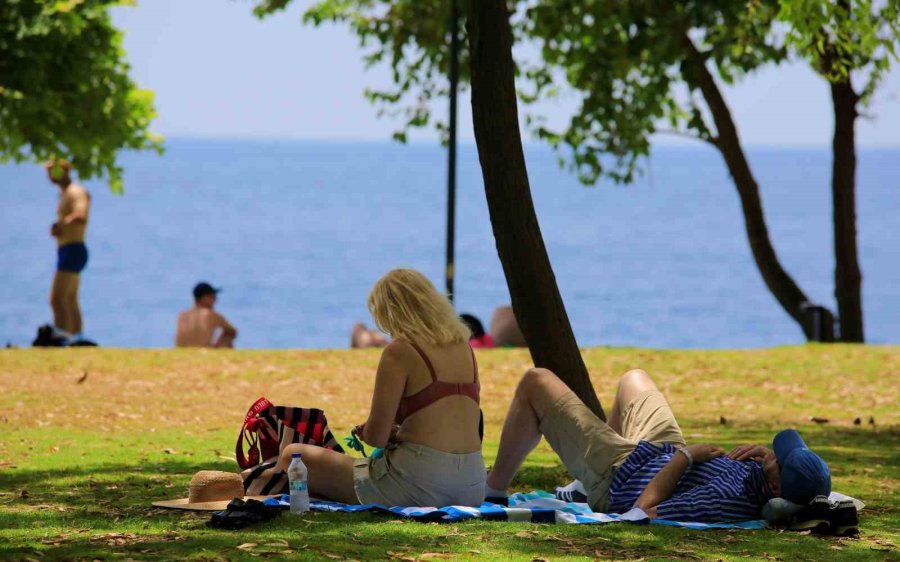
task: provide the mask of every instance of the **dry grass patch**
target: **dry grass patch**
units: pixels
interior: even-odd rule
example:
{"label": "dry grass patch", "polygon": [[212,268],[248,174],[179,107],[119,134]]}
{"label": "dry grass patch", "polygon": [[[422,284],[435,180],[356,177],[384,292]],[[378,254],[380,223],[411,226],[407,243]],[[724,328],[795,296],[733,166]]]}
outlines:
{"label": "dry grass patch", "polygon": [[[247,407],[261,395],[281,404],[324,408],[339,438],[367,416],[379,351],[246,351],[77,349],[55,350],[0,350],[0,543],[0,559],[90,559],[94,558],[241,559],[286,557],[348,559],[554,559],[558,557],[661,560],[686,559],[879,560],[897,555],[900,491],[900,412],[896,407],[900,390],[900,348],[840,345],[741,351],[666,351],[597,348],[584,350],[585,359],[603,404],[610,402],[619,375],[636,366],[649,371],[668,395],[689,440],[711,442],[727,447],[744,442],[766,442],[779,427],[795,425],[831,465],[836,489],[865,499],[862,539],[851,541],[766,532],[700,533],[656,526],[543,526],[473,522],[451,526],[402,523],[371,515],[314,514],[301,518],[282,517],[272,523],[236,533],[206,529],[204,517],[150,509],[150,500],[183,496],[192,473],[201,469],[235,470],[233,443]],[[532,364],[526,350],[478,350],[486,425],[485,456],[492,463],[503,418],[519,377]],[[542,445],[529,459],[513,485],[518,489],[551,488],[568,480],[564,470],[548,447]]]}
{"label": "dry grass patch", "polygon": [[[0,386],[8,397],[0,406],[0,417],[12,418],[27,426],[87,429],[94,427],[98,418],[113,421],[114,430],[194,426],[211,429],[235,426],[255,398],[265,396],[276,403],[324,408],[336,429],[345,431],[366,417],[379,353],[373,350],[274,351],[67,349],[63,350],[9,350],[0,352]],[[637,366],[650,372],[669,398],[679,418],[718,423],[721,417],[734,422],[808,423],[811,417],[828,419],[831,424],[850,426],[857,417],[867,425],[871,417],[879,427],[900,425],[900,411],[896,407],[900,393],[900,347],[806,346],[764,350],[736,351],[658,351],[594,348],[583,352],[595,387],[604,403],[611,401],[619,375]],[[500,425],[519,377],[532,364],[526,350],[479,350],[483,405],[488,425]]]}

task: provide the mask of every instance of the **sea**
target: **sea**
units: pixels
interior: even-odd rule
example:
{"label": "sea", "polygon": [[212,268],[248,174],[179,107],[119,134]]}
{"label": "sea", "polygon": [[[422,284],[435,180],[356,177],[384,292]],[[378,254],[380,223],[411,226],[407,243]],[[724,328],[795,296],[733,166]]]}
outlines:
{"label": "sea", "polygon": [[[418,268],[443,290],[447,218],[446,151],[437,143],[192,139],[168,138],[165,154],[123,153],[126,193],[115,196],[103,182],[87,181],[93,202],[87,240],[91,257],[80,283],[85,335],[106,347],[172,347],[177,314],[192,305],[191,287],[201,280],[223,288],[216,308],[239,329],[238,348],[346,348],[354,322],[373,324],[365,303],[374,281],[394,267]],[[718,152],[703,146],[656,147],[634,184],[583,186],[548,147],[530,144],[525,148],[531,188],[540,225],[571,324],[580,346],[632,346],[644,348],[756,348],[803,343],[803,333],[767,290],[750,254],[736,189]],[[771,237],[782,264],[812,300],[835,309],[829,149],[757,148],[748,151],[758,181]],[[55,266],[55,241],[49,234],[58,194],[39,165],[0,164],[0,345],[29,346],[38,326],[53,320],[47,298]],[[859,150],[857,213],[866,338],[870,343],[900,343],[900,148]],[[494,309],[510,302],[490,223],[476,147],[460,145],[457,193],[455,307],[488,322]]]}

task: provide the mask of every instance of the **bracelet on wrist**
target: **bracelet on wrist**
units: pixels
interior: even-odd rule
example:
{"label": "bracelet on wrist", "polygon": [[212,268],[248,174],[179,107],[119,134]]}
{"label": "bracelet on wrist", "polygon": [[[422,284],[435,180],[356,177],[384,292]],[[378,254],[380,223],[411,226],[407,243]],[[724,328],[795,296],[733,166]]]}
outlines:
{"label": "bracelet on wrist", "polygon": [[681,452],[687,458],[688,462],[688,467],[686,468],[690,469],[694,463],[693,457],[691,453],[686,449],[688,448],[680,448],[675,452]]}

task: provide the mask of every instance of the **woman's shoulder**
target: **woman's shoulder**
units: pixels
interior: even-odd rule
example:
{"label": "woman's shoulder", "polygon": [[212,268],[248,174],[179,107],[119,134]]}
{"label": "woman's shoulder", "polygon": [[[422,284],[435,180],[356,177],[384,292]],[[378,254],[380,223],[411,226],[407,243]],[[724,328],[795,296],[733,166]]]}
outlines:
{"label": "woman's shoulder", "polygon": [[396,338],[391,341],[382,351],[382,361],[389,361],[400,364],[408,364],[414,361],[419,354],[415,346],[408,340]]}
{"label": "woman's shoulder", "polygon": [[407,338],[396,338],[388,346],[384,348],[384,352],[394,358],[414,362],[423,360],[430,361],[442,357],[452,356],[456,354],[464,354],[468,356],[473,353],[470,344],[466,341],[443,344],[437,344],[422,342],[416,342]]}
{"label": "woman's shoulder", "polygon": [[395,338],[383,348],[382,354],[390,354],[395,356],[404,355],[410,352],[414,351],[411,343],[405,339]]}

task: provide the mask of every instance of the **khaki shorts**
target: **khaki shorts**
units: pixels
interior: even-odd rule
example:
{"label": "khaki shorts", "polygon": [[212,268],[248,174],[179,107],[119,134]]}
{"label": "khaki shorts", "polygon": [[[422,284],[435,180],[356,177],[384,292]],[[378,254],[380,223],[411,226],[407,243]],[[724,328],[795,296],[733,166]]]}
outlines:
{"label": "khaki shorts", "polygon": [[367,458],[356,460],[354,467],[354,487],[360,504],[379,504],[387,506],[420,506],[441,507],[451,505],[478,507],[483,503],[486,472],[481,452],[462,454],[447,453],[417,444],[405,442],[376,459]]}
{"label": "khaki shorts", "polygon": [[615,432],[611,427],[601,420],[570,391],[558,399],[541,422],[540,431],[566,467],[571,476],[580,480],[588,492],[588,504],[596,511],[606,511],[608,491],[617,467],[621,465],[641,440],[657,443],[670,443],[677,446],[685,446],[685,441],[671,409],[663,394],[657,390],[650,390],[642,393],[629,404],[622,413],[622,435]]}

